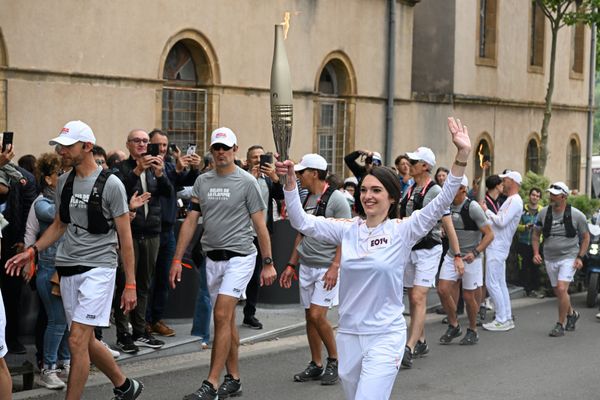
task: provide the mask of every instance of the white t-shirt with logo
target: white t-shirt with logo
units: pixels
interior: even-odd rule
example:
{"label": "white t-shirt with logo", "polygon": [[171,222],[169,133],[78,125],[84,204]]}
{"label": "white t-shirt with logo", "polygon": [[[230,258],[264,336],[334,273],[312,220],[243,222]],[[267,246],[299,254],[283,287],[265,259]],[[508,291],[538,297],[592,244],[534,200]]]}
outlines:
{"label": "white t-shirt with logo", "polygon": [[284,192],[290,221],[297,230],[307,236],[333,244],[342,246],[342,253],[339,286],[340,307],[339,312],[339,332],[351,334],[376,334],[387,333],[400,329],[407,329],[403,314],[403,284],[404,268],[412,247],[418,240],[427,234],[447,210],[460,186],[462,177],[455,177],[450,174],[440,194],[421,210],[415,211],[407,220],[388,219],[374,228],[368,228],[365,221],[359,218],[340,220],[317,217],[305,213],[296,190]]}

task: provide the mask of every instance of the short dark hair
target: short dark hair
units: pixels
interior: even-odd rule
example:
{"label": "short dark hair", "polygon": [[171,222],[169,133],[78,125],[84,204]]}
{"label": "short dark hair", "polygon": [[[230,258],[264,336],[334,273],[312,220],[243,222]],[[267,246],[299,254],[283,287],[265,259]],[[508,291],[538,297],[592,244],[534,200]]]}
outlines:
{"label": "short dark hair", "polygon": [[343,182],[341,178],[335,174],[331,174],[325,178],[327,182],[330,186],[335,188],[338,189],[342,188],[343,184]]}
{"label": "short dark hair", "polygon": [[486,177],[485,184],[487,189],[490,190],[494,188],[500,184],[501,182],[502,184],[502,179],[497,175],[492,175],[487,178]]}
{"label": "short dark hair", "polygon": [[154,129],[148,133],[150,141],[155,135],[159,135],[167,137],[168,140],[168,134],[162,130],[157,128]]}
{"label": "short dark hair", "polygon": [[107,160],[107,154],[105,150],[100,146],[98,145],[94,145],[92,149],[92,154],[95,156],[99,155],[104,157],[105,160]]}
{"label": "short dark hair", "polygon": [[394,162],[394,166],[395,165],[399,164],[402,159],[407,159],[405,160],[410,161],[408,157],[404,154],[402,155],[397,156]]}
{"label": "short dark hair", "polygon": [[121,160],[118,154],[117,153],[113,153],[111,156],[106,159],[107,166],[111,169],[117,167],[115,166],[121,163]]}
{"label": "short dark hair", "polygon": [[351,181],[348,181],[343,184],[343,188],[346,189],[349,187],[353,187],[356,191],[357,187],[357,185],[356,183]]}
{"label": "short dark hair", "polygon": [[[397,218],[399,215],[399,210],[398,206],[401,198],[401,187],[397,175],[392,168],[384,166],[374,166],[366,175],[371,175],[378,179],[387,191],[393,201],[388,211],[388,218]],[[359,189],[363,186],[364,178],[360,184]]]}
{"label": "short dark hair", "polygon": [[247,159],[248,157],[252,151],[259,149],[264,151],[264,149],[262,145],[256,144],[257,145],[252,145],[252,146],[248,148],[246,155]]}
{"label": "short dark hair", "polygon": [[529,194],[530,196],[533,192],[537,192],[541,197],[542,191],[540,188],[536,187],[532,187],[529,192]]}
{"label": "short dark hair", "polygon": [[36,173],[36,158],[33,154],[28,154],[23,156],[18,159],[18,165],[31,173],[35,175]]}
{"label": "short dark hair", "polygon": [[[311,168],[305,168],[305,170],[311,171],[315,171],[319,174],[317,175],[319,180],[324,181],[327,179],[327,170],[322,170]],[[300,172],[302,172],[301,170]]]}

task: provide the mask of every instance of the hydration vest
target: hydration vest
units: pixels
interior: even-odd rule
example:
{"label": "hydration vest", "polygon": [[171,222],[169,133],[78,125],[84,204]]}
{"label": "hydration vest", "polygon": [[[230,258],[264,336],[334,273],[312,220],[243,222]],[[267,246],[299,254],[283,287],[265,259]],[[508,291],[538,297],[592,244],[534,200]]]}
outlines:
{"label": "hydration vest", "polygon": [[[566,233],[566,237],[571,238],[577,236],[577,232],[573,224],[571,210],[571,205],[567,204],[563,214],[563,223]],[[552,211],[551,207],[548,207],[544,222],[542,231],[545,239],[551,237],[551,230],[553,218],[552,217]]]}
{"label": "hydration vest", "polygon": [[[101,171],[94,184],[88,200],[87,207],[88,227],[76,226],[85,230],[92,234],[106,234],[114,227],[105,217],[102,211],[102,195],[107,180],[112,173],[110,170]],[[70,201],[73,194],[73,184],[75,176],[74,168],[69,174],[61,193],[61,201],[59,211],[60,220],[66,224],[71,223],[70,212]]]}
{"label": "hydration vest", "polygon": [[461,217],[463,224],[463,230],[468,231],[478,231],[479,229],[476,223],[471,217],[469,213],[469,208],[472,200],[467,198],[463,204],[459,213]]}
{"label": "hydration vest", "polygon": [[[421,209],[423,205],[424,198],[429,190],[436,184],[432,179],[420,193],[415,193],[413,197],[413,211]],[[407,217],[406,209],[409,198],[412,193],[418,184],[415,183],[410,187],[408,195],[404,196],[400,203],[400,214],[401,218]]]}

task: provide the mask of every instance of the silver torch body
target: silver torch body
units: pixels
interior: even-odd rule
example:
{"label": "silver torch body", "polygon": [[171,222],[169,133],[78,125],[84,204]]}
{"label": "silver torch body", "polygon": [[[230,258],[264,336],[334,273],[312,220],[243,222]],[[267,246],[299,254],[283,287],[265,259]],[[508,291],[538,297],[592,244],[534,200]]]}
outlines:
{"label": "silver torch body", "polygon": [[[275,26],[274,50],[271,73],[270,90],[271,117],[273,134],[276,150],[280,155],[280,160],[287,160],[289,157],[289,150],[291,141],[293,120],[292,88],[291,83],[290,69],[287,55],[284,44],[283,29],[283,25],[279,24]],[[285,177],[280,177],[281,183],[285,183]]]}

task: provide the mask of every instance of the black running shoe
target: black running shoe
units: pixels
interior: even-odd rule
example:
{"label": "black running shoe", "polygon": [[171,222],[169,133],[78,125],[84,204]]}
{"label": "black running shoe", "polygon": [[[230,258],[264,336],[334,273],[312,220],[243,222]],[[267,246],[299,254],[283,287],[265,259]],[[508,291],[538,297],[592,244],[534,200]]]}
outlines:
{"label": "black running shoe", "polygon": [[216,390],[212,384],[208,380],[204,380],[201,387],[195,392],[187,395],[183,397],[183,400],[218,400],[219,397]]}
{"label": "black running shoe", "polygon": [[134,338],[134,342],[136,346],[143,347],[148,347],[154,349],[158,349],[164,346],[165,342],[157,339],[152,335],[147,332],[143,334]]}
{"label": "black running shoe", "polygon": [[125,332],[117,335],[117,341],[116,346],[121,352],[131,354],[137,353],[139,350],[138,346],[134,342],[132,337],[129,333]]}
{"label": "black running shoe", "polygon": [[565,327],[566,332],[567,331],[574,331],[576,326],[575,327],[576,323],[580,316],[580,313],[575,310],[573,310],[572,314],[568,315],[567,314],[567,319]]}
{"label": "black running shoe", "polygon": [[405,369],[409,369],[412,368],[413,362],[413,354],[411,348],[405,345],[405,349],[401,364],[401,366],[405,368]]}
{"label": "black running shoe", "polygon": [[423,357],[428,354],[429,350],[429,348],[426,341],[422,342],[419,339],[416,344],[413,353],[413,357]]}
{"label": "black running shoe", "polygon": [[245,317],[243,320],[243,326],[249,327],[249,328],[258,330],[263,329],[263,325],[262,324],[255,316],[250,316],[252,317]]}
{"label": "black running shoe", "polygon": [[478,343],[479,337],[477,332],[472,330],[469,328],[467,328],[467,331],[464,337],[460,340],[459,344],[462,345],[473,345]]}
{"label": "black running shoe", "polygon": [[116,400],[133,400],[139,397],[143,390],[144,386],[142,383],[134,379],[127,378],[130,384],[129,388],[125,391],[121,391],[120,389],[116,388],[112,389],[115,396],[113,399]]}
{"label": "black running shoe", "polygon": [[454,338],[459,337],[462,333],[460,326],[459,324],[455,327],[451,325],[449,325],[446,331],[440,338],[440,343],[443,344],[449,344]]}
{"label": "black running shoe", "polygon": [[557,322],[553,329],[549,332],[549,336],[552,337],[560,337],[565,335],[565,330],[563,326],[558,322]]}
{"label": "black running shoe", "polygon": [[218,396],[218,399],[222,399],[239,396],[242,394],[242,387],[240,379],[234,379],[232,375],[226,374],[223,382],[219,388],[217,392]]}
{"label": "black running shoe", "polygon": [[338,382],[338,363],[337,359],[327,358],[327,364],[321,377],[321,385],[332,385]]}
{"label": "black running shoe", "polygon": [[299,373],[294,375],[294,381],[299,382],[305,382],[311,380],[319,380],[323,374],[325,368],[321,367],[317,366],[315,362],[311,361],[305,370]]}

